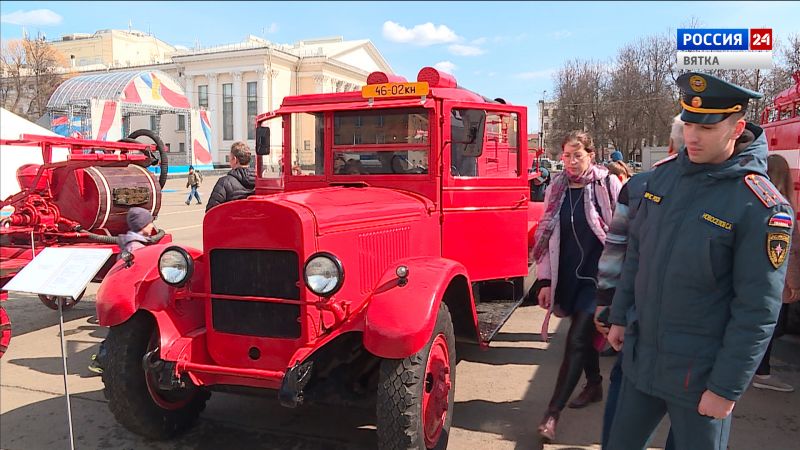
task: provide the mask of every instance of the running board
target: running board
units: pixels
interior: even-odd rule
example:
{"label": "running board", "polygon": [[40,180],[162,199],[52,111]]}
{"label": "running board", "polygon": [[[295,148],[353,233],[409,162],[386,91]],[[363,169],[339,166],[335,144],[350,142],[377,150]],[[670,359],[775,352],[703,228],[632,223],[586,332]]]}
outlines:
{"label": "running board", "polygon": [[478,317],[480,338],[482,342],[486,343],[490,342],[522,302],[525,296],[516,301],[511,300],[505,301],[501,300],[497,300],[489,302],[482,302],[476,306]]}

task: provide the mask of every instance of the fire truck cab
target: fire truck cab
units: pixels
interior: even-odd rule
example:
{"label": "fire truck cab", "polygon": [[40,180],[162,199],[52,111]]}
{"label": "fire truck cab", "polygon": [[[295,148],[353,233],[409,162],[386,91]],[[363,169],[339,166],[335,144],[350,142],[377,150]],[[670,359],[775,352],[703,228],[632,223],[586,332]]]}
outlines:
{"label": "fire truck cab", "polygon": [[204,218],[203,250],[185,246],[153,245],[137,251],[133,261],[120,262],[107,275],[96,297],[99,323],[110,327],[103,380],[111,411],[129,430],[153,438],[166,438],[192,425],[212,390],[274,391],[283,406],[295,407],[307,401],[375,407],[379,448],[445,448],[453,412],[457,341],[486,346],[523,299],[534,282],[534,265],[528,263],[529,245],[542,208],[529,209],[526,108],[490,99],[459,87],[453,77],[426,66],[414,82],[380,72],[372,73],[361,91],[287,97],[278,110],[256,118],[256,195],[212,208]]}

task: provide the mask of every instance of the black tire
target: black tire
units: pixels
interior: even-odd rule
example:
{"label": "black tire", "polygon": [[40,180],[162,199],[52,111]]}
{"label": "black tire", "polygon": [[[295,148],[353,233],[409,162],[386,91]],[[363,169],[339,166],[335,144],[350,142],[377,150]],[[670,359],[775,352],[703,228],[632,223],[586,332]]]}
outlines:
{"label": "black tire", "polygon": [[143,357],[150,347],[157,344],[157,329],[151,315],[140,311],[123,324],[111,327],[105,344],[107,352],[103,366],[104,393],[109,402],[109,408],[119,423],[132,432],[153,439],[161,440],[170,438],[190,428],[195,422],[210,396],[208,392],[193,385],[187,379],[187,388],[184,392],[164,394],[172,396],[180,406],[174,409],[166,409],[157,404],[150,392],[143,367]]}
{"label": "black tire", "polygon": [[[451,317],[446,304],[442,302],[439,309],[435,327],[427,344],[418,353],[403,359],[386,359],[381,362],[377,398],[377,428],[378,448],[384,450],[431,449],[444,450],[447,446],[452,418],[455,384],[456,357],[454,332]],[[426,444],[422,410],[423,392],[426,388],[426,370],[434,341],[446,343],[449,359],[449,378],[450,384],[446,415],[438,440],[431,445]]]}

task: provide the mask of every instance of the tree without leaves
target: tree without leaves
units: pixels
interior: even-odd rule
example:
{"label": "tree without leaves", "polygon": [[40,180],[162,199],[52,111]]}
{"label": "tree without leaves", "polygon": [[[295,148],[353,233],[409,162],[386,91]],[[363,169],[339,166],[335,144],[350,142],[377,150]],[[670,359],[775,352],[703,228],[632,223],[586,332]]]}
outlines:
{"label": "tree without leaves", "polygon": [[2,49],[2,65],[3,79],[1,83],[2,103],[4,107],[33,121],[38,120],[45,112],[47,101],[60,83],[64,80],[64,76],[60,73],[62,68],[66,66],[66,59],[42,38],[26,39],[9,41]]}

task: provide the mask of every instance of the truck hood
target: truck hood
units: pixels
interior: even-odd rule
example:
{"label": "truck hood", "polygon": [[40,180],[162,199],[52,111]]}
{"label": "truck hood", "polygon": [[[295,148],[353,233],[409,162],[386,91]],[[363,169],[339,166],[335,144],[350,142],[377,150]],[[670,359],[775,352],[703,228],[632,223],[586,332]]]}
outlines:
{"label": "truck hood", "polygon": [[304,207],[314,216],[318,235],[332,232],[374,225],[381,222],[404,221],[427,217],[435,211],[435,205],[429,199],[411,192],[372,187],[333,187],[318,189],[280,194],[280,200],[290,202]]}

